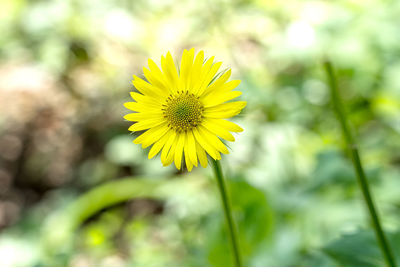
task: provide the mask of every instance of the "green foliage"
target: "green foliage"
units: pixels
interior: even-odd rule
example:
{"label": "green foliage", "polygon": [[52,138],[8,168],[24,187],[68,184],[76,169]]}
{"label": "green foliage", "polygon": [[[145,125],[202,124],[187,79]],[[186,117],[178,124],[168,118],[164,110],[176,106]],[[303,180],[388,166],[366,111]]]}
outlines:
{"label": "green foliage", "polygon": [[[312,175],[314,177],[313,182],[310,186],[310,190],[316,191],[329,190],[330,187],[335,186],[340,186],[344,190],[348,189],[352,189],[356,186],[357,182],[353,167],[350,160],[344,157],[344,155],[338,151],[331,150],[327,150],[317,155],[316,159],[317,163]],[[371,183],[376,182],[377,178],[379,175],[379,169],[377,168],[367,170],[367,176]]]}
{"label": "green foliage", "polygon": [[[60,262],[60,257],[67,255],[73,251],[74,234],[78,229],[82,223],[97,213],[114,205],[136,198],[151,198],[162,199],[174,192],[171,188],[178,186],[182,181],[174,179],[168,181],[138,178],[132,179],[124,179],[107,183],[99,186],[86,193],[70,204],[64,209],[52,215],[47,221],[42,230],[43,238],[43,250],[50,262]],[[105,233],[99,229],[97,225],[92,225],[88,230],[88,236],[91,242],[97,243],[106,238]]]}
{"label": "green foliage", "polygon": [[[244,256],[247,261],[259,250],[261,245],[268,240],[273,230],[273,224],[274,216],[270,206],[267,201],[265,194],[261,191],[242,180],[234,180],[229,182],[229,188],[232,198],[232,202],[235,218],[238,223],[240,245]],[[223,266],[232,261],[231,249],[229,246],[229,238],[227,234],[227,228],[226,224],[222,219],[222,214],[216,215],[220,220],[219,226],[210,232],[210,240],[206,243],[209,250],[209,259],[211,264],[216,267]],[[252,225],[251,228],[247,226]]]}
{"label": "green foliage", "polygon": [[229,146],[231,153],[223,157],[245,260],[248,267],[379,266],[382,260],[368,225],[367,216],[349,159],[345,152],[339,126],[331,108],[328,88],[320,60],[328,54],[336,65],[341,94],[358,142],[361,155],[385,229],[394,229],[390,236],[395,254],[399,258],[398,231],[400,227],[400,137],[400,95],[399,30],[400,2],[375,0],[309,1],[217,0],[213,1],[175,0],[124,1],[108,0],[54,1],[0,0],[0,229],[0,265],[5,267],[58,266],[127,266],[150,267],[181,266],[185,267],[230,266],[230,251],[218,194],[209,169],[197,168],[189,174],[161,165],[159,157],[148,161],[145,150],[131,142],[134,138],[127,130],[130,124],[121,118],[128,112],[122,104],[128,101],[132,74],[140,76],[148,58],[156,60],[169,49],[178,63],[183,48],[204,49],[207,56],[223,62],[222,69],[232,68],[232,79],[242,79],[239,89],[248,103],[244,112],[234,119],[244,130]]}
{"label": "green foliage", "polygon": [[[328,255],[342,266],[363,266],[370,267],[385,266],[385,262],[375,236],[373,232],[364,230],[349,234],[344,235],[339,239],[332,242],[323,247],[322,251]],[[394,252],[400,251],[400,232],[388,232],[387,236]],[[397,264],[400,264],[400,257],[397,252]]]}

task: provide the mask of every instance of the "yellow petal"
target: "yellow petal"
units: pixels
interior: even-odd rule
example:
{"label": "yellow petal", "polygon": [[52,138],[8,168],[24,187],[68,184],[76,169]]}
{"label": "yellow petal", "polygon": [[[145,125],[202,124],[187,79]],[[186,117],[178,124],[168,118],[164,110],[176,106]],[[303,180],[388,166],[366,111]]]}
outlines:
{"label": "yellow petal", "polygon": [[155,99],[148,96],[146,96],[136,92],[130,92],[131,97],[137,102],[144,105],[154,108],[160,108],[161,110],[161,104],[155,100]]}
{"label": "yellow petal", "polygon": [[233,99],[241,95],[243,93],[239,91],[228,91],[230,92],[226,92],[219,94],[210,94],[203,99],[204,106],[205,108],[215,106],[223,103]]}
{"label": "yellow petal", "polygon": [[230,102],[207,108],[206,111],[211,112],[216,112],[228,110],[235,109],[242,109],[246,106],[247,102],[245,101],[233,101],[235,102]]}
{"label": "yellow petal", "polygon": [[[189,150],[188,146],[189,148],[188,140],[188,136],[186,136],[185,139],[184,150],[185,160],[186,166],[189,172],[192,170],[193,166],[192,160],[190,159],[189,155],[189,151],[187,150]],[[197,162],[196,163],[197,165]]]}
{"label": "yellow petal", "polygon": [[234,123],[226,120],[220,119],[207,118],[206,120],[218,125],[224,128],[228,131],[233,132],[242,132],[243,130],[241,127]]}
{"label": "yellow petal", "polygon": [[199,78],[201,75],[202,68],[204,60],[204,51],[200,51],[196,56],[192,69],[191,73],[188,87],[191,88],[193,88],[196,84],[197,83]]}
{"label": "yellow petal", "polygon": [[149,112],[135,113],[131,113],[124,116],[123,118],[129,121],[142,121],[140,120],[163,118],[163,114],[160,110],[160,112]]}
{"label": "yellow petal", "polygon": [[203,80],[201,85],[197,93],[198,95],[202,95],[203,93],[210,83],[215,76],[217,72],[222,64],[222,62],[218,62],[214,64],[213,64],[211,68],[207,74],[203,77],[202,78]]}
{"label": "yellow petal", "polygon": [[181,60],[180,75],[180,81],[182,85],[181,89],[185,89],[189,88],[190,73],[193,65],[194,55],[194,49],[193,47],[190,51],[184,50],[183,55]]}
{"label": "yellow petal", "polygon": [[241,110],[240,109],[238,110],[226,110],[219,112],[206,112],[204,113],[204,117],[211,118],[217,118],[219,119],[230,118],[239,114]]}
{"label": "yellow petal", "polygon": [[188,171],[191,172],[193,168],[193,164],[189,162],[186,163]]}
{"label": "yellow petal", "polygon": [[163,124],[153,127],[142,134],[133,141],[136,144],[142,144],[142,147],[145,148],[154,143],[162,137],[170,129],[167,127],[167,123],[163,123]]}
{"label": "yellow petal", "polygon": [[171,93],[173,91],[169,88],[164,75],[156,64],[153,60],[149,59],[148,62],[149,68],[150,70],[143,68],[143,71],[146,78],[150,83],[166,92]]}
{"label": "yellow petal", "polygon": [[221,159],[220,153],[214,147],[208,143],[207,139],[200,134],[198,130],[198,128],[194,128],[193,131],[194,136],[196,140],[201,146],[210,156],[216,160]]}
{"label": "yellow petal", "polygon": [[193,135],[193,133],[192,131],[188,131],[186,141],[187,139],[187,144],[185,147],[188,151],[188,155],[190,159],[190,160],[197,168],[198,163],[197,159],[196,146],[196,141]]}
{"label": "yellow petal", "polygon": [[166,92],[159,88],[143,80],[135,75],[133,75],[134,80],[132,82],[136,89],[144,95],[150,96],[156,99],[158,99],[163,96],[164,97],[166,96]]}
{"label": "yellow petal", "polygon": [[212,133],[228,141],[232,141],[231,142],[235,141],[235,139],[233,135],[223,127],[213,121],[209,119],[205,119],[202,123],[203,126]]}
{"label": "yellow petal", "polygon": [[148,129],[156,126],[166,122],[163,117],[163,119],[156,118],[158,119],[151,119],[140,121],[130,126],[128,130],[131,131],[140,131]]}
{"label": "yellow petal", "polygon": [[157,65],[152,59],[148,59],[148,63],[151,73],[156,76],[160,77],[164,76],[163,75],[160,69]]}
{"label": "yellow petal", "polygon": [[174,160],[176,146],[179,139],[178,140],[178,136],[176,136],[172,144],[165,161],[163,164],[164,166],[168,166],[171,165],[171,164]]}
{"label": "yellow petal", "polygon": [[[173,155],[173,153],[170,153],[169,152],[172,146],[176,139],[176,135],[175,131],[172,131],[170,136],[163,148],[162,151],[161,156],[161,160],[164,166],[167,166],[171,164],[173,162],[171,161],[168,165],[167,159],[168,155],[171,154]],[[173,160],[173,157],[172,158]]]}
{"label": "yellow petal", "polygon": [[133,111],[140,112],[151,112],[158,111],[162,110],[158,107],[156,109],[155,107],[146,105],[142,103],[134,102],[128,102],[124,103],[124,105],[127,109],[129,109]]}
{"label": "yellow petal", "polygon": [[208,161],[207,160],[207,156],[205,151],[197,141],[196,143],[196,149],[197,153],[200,163],[203,168],[206,168],[207,166]]}
{"label": "yellow petal", "polygon": [[177,89],[178,83],[178,75],[176,67],[174,63],[171,55],[169,51],[166,56],[167,57],[162,56],[161,60],[161,64],[163,72],[167,80],[167,82],[174,93]]}
{"label": "yellow petal", "polygon": [[238,80],[233,80],[223,84],[218,83],[214,83],[208,88],[207,93],[204,93],[202,97],[203,99],[207,96],[209,95],[213,95],[218,94],[218,95],[230,92],[231,91],[237,87],[240,83],[242,81]]}
{"label": "yellow petal", "polygon": [[227,154],[229,154],[229,152],[227,148],[226,147],[217,136],[213,134],[204,127],[203,126],[199,126],[198,128],[199,132],[208,142],[208,143],[222,153]]}
{"label": "yellow petal", "polygon": [[213,92],[218,88],[219,88],[224,85],[224,84],[229,78],[231,74],[231,70],[229,68],[222,76],[218,78],[211,84],[205,89],[202,95],[203,97],[208,94],[208,93]]}
{"label": "yellow petal", "polygon": [[228,118],[232,117],[240,113],[242,109],[246,106],[246,102],[244,101],[234,101],[236,102],[232,102],[226,103],[211,107],[205,109],[203,116],[209,118],[218,118],[216,119]]}
{"label": "yellow petal", "polygon": [[185,144],[186,134],[184,133],[179,133],[178,136],[178,140],[175,149],[175,154],[174,159],[175,165],[178,170],[180,170],[182,165],[181,163],[182,159],[184,144]]}
{"label": "yellow petal", "polygon": [[154,143],[149,152],[148,158],[150,159],[154,157],[163,147],[166,143],[170,137],[172,133],[171,132],[167,132],[166,134],[157,141]]}
{"label": "yellow petal", "polygon": [[192,92],[195,94],[197,94],[207,74],[209,73],[213,63],[214,57],[211,57],[202,65],[198,75],[193,81],[192,88]]}

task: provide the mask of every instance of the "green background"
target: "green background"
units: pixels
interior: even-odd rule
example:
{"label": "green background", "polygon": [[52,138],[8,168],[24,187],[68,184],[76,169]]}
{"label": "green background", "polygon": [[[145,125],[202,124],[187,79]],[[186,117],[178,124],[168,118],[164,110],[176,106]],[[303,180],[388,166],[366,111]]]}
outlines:
{"label": "green background", "polygon": [[383,224],[398,260],[400,256],[400,96],[400,2],[377,0],[319,1],[238,0],[234,1],[156,0],[120,1],[116,0],[48,1],[0,0],[0,266],[74,266],[128,266],[151,267],[178,266],[233,266],[217,188],[210,168],[196,168],[191,173],[179,172],[173,167],[163,168],[159,158],[147,160],[147,151],[132,143],[133,137],[127,130],[130,124],[121,118],[129,112],[122,105],[129,100],[130,83],[133,73],[140,77],[149,57],[157,62],[169,50],[178,63],[183,49],[204,50],[207,57],[215,56],[227,68],[232,68],[233,78],[243,80],[237,89],[244,93],[240,98],[248,103],[244,111],[232,120],[246,129],[229,146],[231,153],[223,157],[222,162],[229,186],[246,266],[253,267],[278,266],[383,266],[383,260],[368,222],[368,215],[332,109],[322,61],[329,56],[336,67],[342,96],[359,144],[361,154]]}

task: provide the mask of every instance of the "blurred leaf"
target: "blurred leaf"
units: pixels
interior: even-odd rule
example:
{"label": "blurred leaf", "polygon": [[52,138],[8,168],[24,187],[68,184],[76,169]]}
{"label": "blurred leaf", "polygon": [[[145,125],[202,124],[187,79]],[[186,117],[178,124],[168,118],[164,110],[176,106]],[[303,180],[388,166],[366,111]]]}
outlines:
{"label": "blurred leaf", "polygon": [[342,183],[346,184],[354,182],[355,176],[350,162],[343,157],[338,151],[322,151],[317,157],[317,165],[314,172],[315,177],[319,180],[320,186],[335,183]]}
{"label": "blurred leaf", "polygon": [[84,194],[63,210],[57,212],[48,218],[42,229],[43,236],[42,243],[44,252],[48,257],[49,262],[56,259],[64,258],[64,254],[71,251],[75,231],[84,221],[100,211],[116,204],[136,198],[152,198],[163,199],[173,196],[176,192],[176,188],[180,188],[184,191],[191,191],[190,187],[196,186],[202,181],[197,179],[188,184],[188,179],[164,179],[129,178],[107,183],[97,187]]}
{"label": "blurred leaf", "polygon": [[89,62],[90,58],[88,51],[87,45],[85,43],[77,41],[71,41],[70,46],[71,54],[75,56],[74,57],[77,63],[85,63]]}
{"label": "blurred leaf", "polygon": [[132,136],[126,135],[119,135],[121,136],[116,136],[110,141],[106,144],[105,151],[105,155],[107,159],[111,162],[122,165],[141,164],[144,158],[141,147],[137,145],[133,145],[132,142],[133,139]]}
{"label": "blurred leaf", "polygon": [[[310,190],[319,190],[328,186],[335,185],[343,185],[347,186],[355,184],[357,182],[354,171],[350,161],[343,156],[340,152],[332,150],[328,150],[322,152],[318,154],[317,159],[317,164],[313,172],[312,177],[314,177]],[[375,169],[367,169],[367,179],[372,180],[378,175],[379,169],[373,168]]]}
{"label": "blurred leaf", "polygon": [[[343,266],[363,266],[368,267],[385,266],[383,256],[377,242],[375,235],[372,231],[360,231],[356,233],[349,234],[342,236],[339,240],[334,241],[322,248],[322,251]],[[386,231],[386,235],[392,247],[392,251],[396,254],[398,264],[400,264],[400,255],[396,252],[400,251],[400,231],[391,233]]]}
{"label": "blurred leaf", "polygon": [[[235,219],[238,223],[240,244],[242,253],[244,258],[248,258],[257,251],[262,242],[267,240],[272,231],[273,223],[273,213],[268,203],[264,193],[258,189],[252,186],[243,180],[228,180],[229,191]],[[232,262],[232,253],[227,233],[226,225],[221,211],[220,222],[218,228],[214,230],[216,234],[210,234],[209,255],[209,260],[213,266],[227,266],[227,263]]]}

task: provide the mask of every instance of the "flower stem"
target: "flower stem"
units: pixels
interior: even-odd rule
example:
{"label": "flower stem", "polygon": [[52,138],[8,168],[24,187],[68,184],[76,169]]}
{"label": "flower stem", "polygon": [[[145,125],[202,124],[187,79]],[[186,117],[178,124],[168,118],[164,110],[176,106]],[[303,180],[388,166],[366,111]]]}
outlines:
{"label": "flower stem", "polygon": [[213,160],[213,166],[219,189],[224,210],[225,217],[228,227],[234,257],[235,267],[241,267],[242,264],[239,245],[237,235],[236,228],[232,217],[231,206],[229,197],[227,189],[222,172],[221,166],[218,160]]}
{"label": "flower stem", "polygon": [[360,186],[363,194],[364,199],[367,205],[374,230],[379,244],[387,264],[387,266],[396,267],[396,265],[391,248],[382,229],[379,217],[374,204],[367,179],[361,162],[358,150],[357,145],[350,129],[338,89],[333,67],[331,62],[327,60],[324,63],[325,70],[328,77],[329,86],[331,91],[331,96],[333,104],[340,122],[343,134],[346,142],[347,148],[349,151],[358,180]]}

